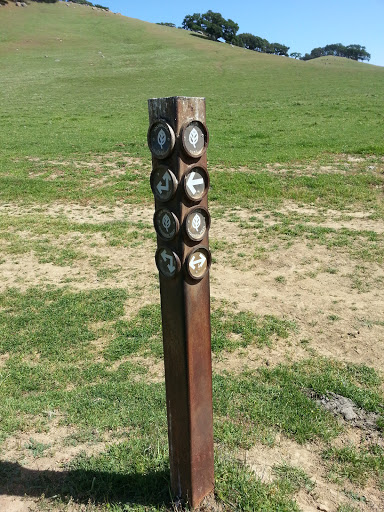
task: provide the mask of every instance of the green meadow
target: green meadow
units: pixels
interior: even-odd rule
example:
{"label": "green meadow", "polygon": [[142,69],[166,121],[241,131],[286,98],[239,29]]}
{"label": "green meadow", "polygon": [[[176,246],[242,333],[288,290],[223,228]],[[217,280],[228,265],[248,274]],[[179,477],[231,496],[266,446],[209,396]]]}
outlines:
{"label": "green meadow", "polygon": [[[26,8],[0,7],[0,508],[6,509],[8,497],[33,510],[73,512],[180,511],[179,505],[171,503],[158,279],[153,257],[157,240],[152,225],[153,196],[149,186],[150,154],[147,145],[148,97],[206,96],[209,147],[212,271],[212,331],[215,462],[215,508],[203,508],[206,512],[233,511],[294,512],[310,507],[338,512],[368,511],[381,506],[384,483],[383,449],[384,293],[384,68],[328,56],[306,62],[255,52],[214,42],[187,32],[77,5],[33,3]],[[320,405],[334,395],[352,400],[358,419],[353,424]]]}
{"label": "green meadow", "polygon": [[207,97],[207,116],[211,138],[209,158],[213,165],[238,166],[269,162],[287,162],[312,158],[328,153],[344,153],[383,154],[384,72],[383,68],[336,58],[324,58],[309,62],[262,54],[198,38],[182,30],[159,26],[108,13],[95,12],[81,6],[71,7],[60,5],[32,5],[22,13],[12,8],[3,8],[0,15],[1,103],[2,166],[5,173],[8,158],[31,156],[55,157],[67,155],[121,151],[119,143],[132,155],[148,158],[146,143],[147,98],[178,95]]}

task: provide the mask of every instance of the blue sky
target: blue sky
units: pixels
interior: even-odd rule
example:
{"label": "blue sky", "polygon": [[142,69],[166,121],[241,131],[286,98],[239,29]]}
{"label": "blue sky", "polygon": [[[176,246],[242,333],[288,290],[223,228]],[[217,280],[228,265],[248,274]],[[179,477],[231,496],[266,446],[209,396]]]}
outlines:
{"label": "blue sky", "polygon": [[244,0],[231,1],[223,0],[184,2],[173,0],[148,0],[133,2],[120,0],[93,1],[109,6],[112,11],[121,13],[127,16],[150,22],[171,22],[180,27],[185,14],[203,13],[210,9],[215,12],[220,12],[224,18],[233,20],[239,24],[239,32],[249,32],[267,39],[271,42],[279,42],[290,47],[289,52],[299,52],[303,54],[314,48],[332,43],[353,44],[363,45],[371,55],[371,64],[384,66],[384,0],[343,0],[315,2],[304,0],[274,0],[273,2]]}

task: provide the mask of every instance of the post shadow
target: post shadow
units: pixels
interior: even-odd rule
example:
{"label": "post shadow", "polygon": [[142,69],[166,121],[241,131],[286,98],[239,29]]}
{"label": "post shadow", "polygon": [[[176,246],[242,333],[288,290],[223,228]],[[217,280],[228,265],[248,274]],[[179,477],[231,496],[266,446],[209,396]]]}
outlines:
{"label": "post shadow", "polygon": [[90,500],[97,504],[116,502],[149,506],[160,506],[171,502],[170,490],[169,473],[167,469],[152,470],[144,474],[137,472],[125,474],[117,472],[99,471],[78,469],[60,472],[52,470],[36,470],[25,468],[17,462],[0,461],[0,494],[27,497],[40,497],[43,493],[47,498],[60,497],[67,500],[70,496],[75,502],[87,504]]}

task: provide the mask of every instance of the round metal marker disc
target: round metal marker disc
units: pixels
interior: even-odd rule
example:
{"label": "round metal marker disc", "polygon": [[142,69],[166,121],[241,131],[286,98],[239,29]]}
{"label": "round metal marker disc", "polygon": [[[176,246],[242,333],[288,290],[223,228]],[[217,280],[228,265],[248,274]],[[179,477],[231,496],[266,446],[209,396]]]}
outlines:
{"label": "round metal marker disc", "polygon": [[206,230],[209,229],[210,223],[210,217],[208,211],[204,208],[198,207],[190,210],[185,219],[185,230],[188,237],[193,241],[201,241],[204,237]]}
{"label": "round metal marker disc", "polygon": [[165,166],[157,166],[152,172],[150,178],[150,182],[152,190],[154,194],[155,198],[162,202],[169,201],[173,196],[175,194],[178,182],[175,176],[172,171]]}
{"label": "round metal marker disc", "polygon": [[179,229],[179,222],[176,216],[169,210],[165,208],[161,208],[155,212],[153,221],[156,231],[159,236],[165,240],[172,240],[176,235]]}
{"label": "round metal marker disc", "polygon": [[194,249],[189,255],[187,259],[187,271],[189,275],[193,279],[198,280],[203,278],[209,269],[211,264],[211,255],[209,249],[205,247],[201,246]]}
{"label": "round metal marker disc", "polygon": [[164,121],[160,120],[152,124],[149,129],[147,137],[148,143],[149,148],[154,156],[159,159],[163,159],[167,157],[172,151],[174,147],[175,143],[175,135],[173,130],[169,124]]}
{"label": "round metal marker disc", "polygon": [[184,151],[190,156],[194,158],[200,157],[204,152],[208,143],[208,133],[205,127],[201,122],[197,121],[193,121],[183,128],[181,138]]}
{"label": "round metal marker disc", "polygon": [[168,278],[172,278],[180,271],[181,265],[179,257],[173,251],[168,248],[164,247],[160,247],[156,252],[155,257],[156,264],[158,269],[161,274]]}
{"label": "round metal marker disc", "polygon": [[209,177],[207,172],[204,168],[200,167],[194,167],[184,176],[184,186],[185,192],[188,198],[193,201],[200,201],[208,191],[209,185]]}

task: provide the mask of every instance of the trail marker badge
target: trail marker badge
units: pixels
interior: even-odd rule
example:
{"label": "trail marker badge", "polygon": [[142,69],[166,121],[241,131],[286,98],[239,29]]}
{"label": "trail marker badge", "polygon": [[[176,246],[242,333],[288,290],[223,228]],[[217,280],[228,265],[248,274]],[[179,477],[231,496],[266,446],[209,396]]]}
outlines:
{"label": "trail marker badge", "polygon": [[187,261],[187,270],[189,274],[192,279],[199,280],[203,278],[210,267],[211,261],[211,255],[209,249],[205,247],[196,247],[189,255]]}
{"label": "trail marker badge", "polygon": [[198,207],[191,210],[186,217],[185,222],[185,229],[188,237],[193,241],[201,241],[204,237],[206,230],[209,229],[210,223],[210,217],[208,211],[204,208]]}
{"label": "trail marker badge", "polygon": [[154,156],[159,159],[163,159],[170,155],[174,147],[175,143],[175,135],[173,130],[168,123],[162,120],[158,120],[157,122],[153,123],[150,127],[148,131],[148,144],[151,151]]}
{"label": "trail marker badge", "polygon": [[180,270],[181,265],[179,257],[171,250],[166,247],[159,247],[155,255],[155,259],[158,270],[167,278],[173,278]]}
{"label": "trail marker badge", "polygon": [[178,186],[178,182],[173,172],[165,166],[161,165],[162,166],[157,167],[152,171],[150,179],[151,187],[156,199],[162,202],[166,202],[170,200],[174,195]]}
{"label": "trail marker badge", "polygon": [[186,153],[193,158],[197,158],[201,156],[204,152],[208,143],[208,133],[205,127],[201,122],[197,121],[193,121],[186,126],[185,126],[182,132],[182,142],[183,148]]}
{"label": "trail marker badge", "polygon": [[154,224],[157,234],[166,241],[171,240],[175,237],[179,229],[179,222],[176,216],[169,210],[165,208],[161,208],[155,212],[154,217]]}
{"label": "trail marker badge", "polygon": [[208,191],[209,185],[209,179],[207,171],[201,167],[196,166],[191,169],[185,176],[184,181],[184,189],[186,194],[189,199],[196,202],[201,200]]}

